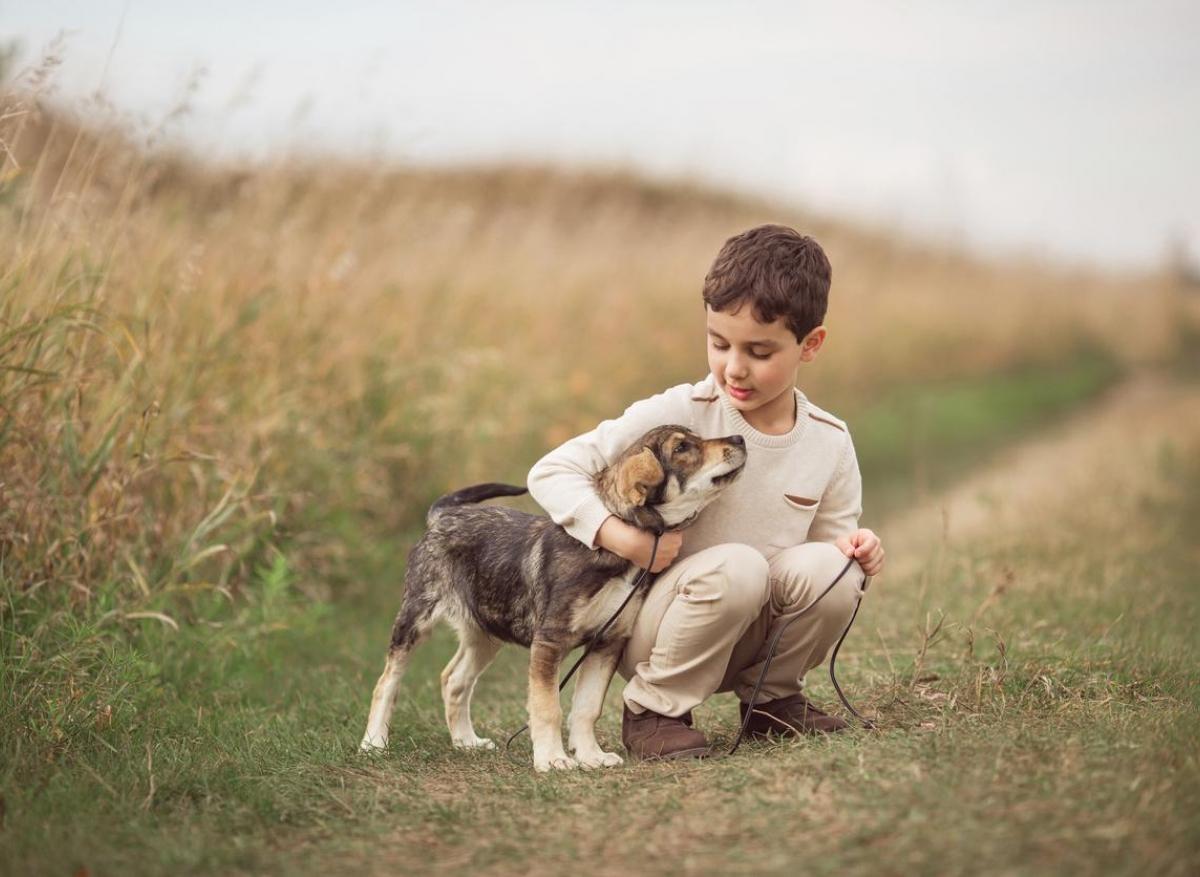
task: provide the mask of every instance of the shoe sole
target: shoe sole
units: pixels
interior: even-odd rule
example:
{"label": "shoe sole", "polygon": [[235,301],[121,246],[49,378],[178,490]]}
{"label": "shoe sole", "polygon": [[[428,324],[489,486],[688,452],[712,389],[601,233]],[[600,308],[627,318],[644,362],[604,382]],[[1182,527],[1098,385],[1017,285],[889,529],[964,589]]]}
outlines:
{"label": "shoe sole", "polygon": [[784,739],[789,738],[812,737],[836,733],[846,730],[848,726],[844,727],[824,730],[820,729],[803,729],[799,732],[792,729],[778,729],[748,731],[746,737],[757,740],[769,740],[773,738],[779,738]]}
{"label": "shoe sole", "polygon": [[711,753],[710,747],[706,747],[686,749],[664,754],[639,756],[629,753],[631,759],[637,761],[657,761],[678,760],[690,758],[702,759]]}

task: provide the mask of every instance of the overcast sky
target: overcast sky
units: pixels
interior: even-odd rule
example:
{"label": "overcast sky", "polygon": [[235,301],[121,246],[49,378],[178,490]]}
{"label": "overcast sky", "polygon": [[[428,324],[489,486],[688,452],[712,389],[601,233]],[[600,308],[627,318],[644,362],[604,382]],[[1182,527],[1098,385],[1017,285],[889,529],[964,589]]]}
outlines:
{"label": "overcast sky", "polygon": [[368,2],[108,0],[0,0],[0,41],[19,40],[30,63],[59,31],[67,32],[57,90],[65,98],[101,92],[121,110],[153,127],[194,87],[190,111],[172,130],[203,153],[259,156],[280,148],[354,150],[423,162],[515,159],[625,166],[750,190],[992,251],[1019,250],[1116,267],[1146,267],[1160,262],[1170,236],[1182,237],[1200,255],[1200,3],[1049,0],[777,3]]}

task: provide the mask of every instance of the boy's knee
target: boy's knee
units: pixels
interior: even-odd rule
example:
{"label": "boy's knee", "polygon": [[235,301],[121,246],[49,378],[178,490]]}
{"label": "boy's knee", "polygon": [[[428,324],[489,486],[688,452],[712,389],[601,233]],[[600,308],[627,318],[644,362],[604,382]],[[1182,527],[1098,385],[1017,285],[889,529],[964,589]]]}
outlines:
{"label": "boy's knee", "polygon": [[[822,573],[827,574],[827,581],[832,581],[846,566],[850,559],[835,544],[819,542],[817,543],[810,543],[817,555],[817,562]],[[857,561],[851,561],[849,566],[844,575],[844,579],[852,581],[856,586],[866,577]]]}
{"label": "boy's knee", "polygon": [[857,561],[851,561],[838,547],[829,543],[812,542],[790,548],[778,555],[772,566],[772,599],[780,611],[801,609],[822,594],[841,573],[841,578],[813,609],[813,613],[848,617],[857,602],[861,584],[866,576]]}
{"label": "boy's knee", "polygon": [[770,598],[770,585],[769,564],[760,552],[747,545],[732,543],[723,545],[712,567],[681,587],[680,594],[685,599],[696,602],[709,602],[723,614],[731,618],[757,617]]}

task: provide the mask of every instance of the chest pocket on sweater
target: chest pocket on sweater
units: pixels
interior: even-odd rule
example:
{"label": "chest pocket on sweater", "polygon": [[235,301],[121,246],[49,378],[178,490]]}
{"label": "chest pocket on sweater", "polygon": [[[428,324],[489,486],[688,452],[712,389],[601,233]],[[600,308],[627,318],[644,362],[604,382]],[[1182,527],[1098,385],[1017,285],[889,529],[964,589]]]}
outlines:
{"label": "chest pocket on sweater", "polygon": [[808,531],[821,501],[807,493],[795,493],[789,492],[783,494],[784,508],[780,511],[786,522],[786,529],[793,544],[799,544],[807,540]]}

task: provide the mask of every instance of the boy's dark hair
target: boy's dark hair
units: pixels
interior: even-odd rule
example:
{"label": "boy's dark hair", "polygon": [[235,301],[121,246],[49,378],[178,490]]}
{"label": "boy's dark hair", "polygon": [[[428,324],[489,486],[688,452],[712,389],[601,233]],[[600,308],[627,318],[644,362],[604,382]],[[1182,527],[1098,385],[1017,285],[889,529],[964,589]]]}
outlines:
{"label": "boy's dark hair", "polygon": [[718,254],[704,281],[702,300],[715,311],[735,310],[746,302],[752,306],[754,315],[760,322],[769,323],[782,316],[787,326],[800,342],[814,328],[822,324],[826,314],[831,278],[831,265],[819,244],[812,238],[781,225],[762,225],[728,239]]}

